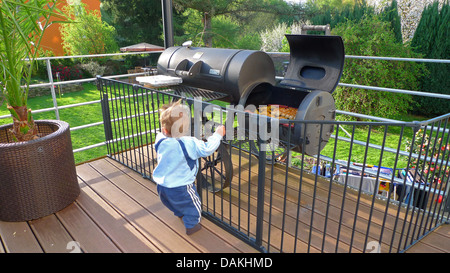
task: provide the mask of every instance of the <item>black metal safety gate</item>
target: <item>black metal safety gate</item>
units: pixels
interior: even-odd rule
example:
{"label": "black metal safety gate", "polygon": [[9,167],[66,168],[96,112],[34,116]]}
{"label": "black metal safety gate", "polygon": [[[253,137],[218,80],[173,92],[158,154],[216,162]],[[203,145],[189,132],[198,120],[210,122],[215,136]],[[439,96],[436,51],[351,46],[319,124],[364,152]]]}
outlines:
{"label": "black metal safety gate", "polygon": [[[258,122],[262,119],[269,123],[270,118],[241,111],[194,98],[200,95],[210,101],[216,99],[200,93],[192,93],[170,88],[159,90],[98,77],[96,82],[100,91],[108,156],[136,171],[151,180],[153,170],[157,163],[153,144],[160,127],[158,109],[164,104],[181,98],[191,109],[195,120],[195,111],[201,111],[201,127],[193,126],[193,130],[206,130],[208,126],[227,121],[232,123],[233,137],[227,136],[215,154],[201,160],[201,170],[197,178],[197,188],[202,199],[203,215],[243,240],[264,252],[403,252],[423,237],[449,219],[450,203],[448,196],[449,188],[449,159],[450,151],[449,114],[422,122],[350,122],[288,121],[280,126],[289,131],[300,123],[304,131],[309,126],[316,126],[321,140],[324,133],[323,126],[332,124],[334,129],[323,150],[312,156],[291,150],[290,138],[277,144],[277,148],[266,151],[268,140],[263,140],[245,126],[245,136],[236,133],[244,125],[231,115],[240,112],[245,116],[246,123],[251,115]],[[306,137],[301,145],[306,145]]]}

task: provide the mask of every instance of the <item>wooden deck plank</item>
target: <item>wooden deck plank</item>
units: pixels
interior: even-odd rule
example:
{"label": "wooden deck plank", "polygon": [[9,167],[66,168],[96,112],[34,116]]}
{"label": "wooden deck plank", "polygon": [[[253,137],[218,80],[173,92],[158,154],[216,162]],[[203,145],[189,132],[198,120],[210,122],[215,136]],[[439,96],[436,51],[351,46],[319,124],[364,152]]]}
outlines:
{"label": "wooden deck plank", "polygon": [[[142,233],[162,252],[200,252],[196,247],[188,243],[168,226],[153,215],[129,196],[115,186],[88,164],[85,164],[77,167],[77,173],[84,181],[88,185],[136,228]],[[117,173],[112,175],[118,175]]]}
{"label": "wooden deck plank", "polygon": [[40,244],[46,253],[60,253],[69,252],[67,248],[69,243],[70,242],[74,241],[74,240],[59,221],[56,216],[53,214],[29,222],[32,229],[34,233]]}
{"label": "wooden deck plank", "polygon": [[[450,239],[450,223],[445,224],[441,225],[439,229],[436,230],[437,233],[445,237],[445,239]],[[450,251],[450,245],[446,245],[449,247],[449,253]]]}
{"label": "wooden deck plank", "polygon": [[5,252],[10,253],[42,253],[43,251],[27,222],[6,222],[0,221],[0,236],[5,248]]}
{"label": "wooden deck plank", "polygon": [[419,241],[406,251],[408,253],[450,253],[450,224],[443,224],[426,236]]}
{"label": "wooden deck plank", "polygon": [[120,251],[114,244],[102,231],[76,203],[74,203],[64,209],[56,213],[57,217],[73,238],[74,242],[72,243],[78,243],[82,251],[88,253],[118,253]]}
{"label": "wooden deck plank", "polygon": [[153,245],[149,240],[125,219],[90,188],[80,179],[79,180],[82,194],[77,199],[77,203],[96,223],[99,227],[115,244],[121,251],[126,253],[130,252],[137,253],[149,253],[160,252],[160,250]]}
{"label": "wooden deck plank", "polygon": [[[112,182],[123,190],[134,199],[148,209],[152,213],[167,224],[179,234],[179,236],[183,237],[198,248],[202,252],[240,252],[233,245],[226,242],[218,237],[208,229],[203,229],[196,233],[190,236],[186,235],[184,226],[181,221],[170,212],[160,201],[156,191],[156,185],[148,180],[136,180],[126,174],[125,172],[130,173],[129,168],[122,166],[120,167],[107,162],[108,161],[97,161],[90,164],[94,167],[94,168],[103,173],[110,174],[106,177]],[[117,179],[119,176],[110,175],[116,173],[116,172],[120,170],[120,179]],[[201,222],[202,226],[206,220]]]}

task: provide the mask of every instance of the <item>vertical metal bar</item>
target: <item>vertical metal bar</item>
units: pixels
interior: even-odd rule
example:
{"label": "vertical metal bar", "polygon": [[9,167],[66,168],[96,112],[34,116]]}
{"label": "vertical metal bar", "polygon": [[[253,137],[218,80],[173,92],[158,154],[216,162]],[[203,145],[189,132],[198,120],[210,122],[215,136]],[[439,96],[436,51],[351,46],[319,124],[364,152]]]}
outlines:
{"label": "vertical metal bar", "polygon": [[174,45],[173,22],[172,4],[172,0],[161,0],[162,8],[163,27],[164,33],[164,41],[165,49]]}
{"label": "vertical metal bar", "polygon": [[[443,171],[442,176],[442,180],[439,188],[439,192],[445,192],[443,196],[442,195],[442,200],[439,206],[438,213],[437,211],[437,216],[434,221],[436,226],[438,222],[440,217],[438,216],[444,217],[445,211],[449,212],[450,210],[450,198],[448,190],[449,190],[450,186],[450,177],[449,175],[446,181],[445,179],[446,173]],[[441,166],[440,170],[447,170],[448,170],[450,160],[447,160],[446,163],[445,168],[442,168],[443,159],[447,157],[448,159],[450,154],[450,150],[447,151],[449,151],[447,155],[445,155],[447,148],[445,148],[441,161]],[[445,147],[448,147],[449,143],[450,135],[450,133],[447,133],[447,139]],[[430,228],[431,228],[433,224],[432,225],[433,220],[431,220],[430,223]],[[442,206],[444,210],[441,216],[441,212]],[[442,187],[445,183],[445,187],[443,190]],[[434,210],[435,212],[437,205],[437,202]],[[445,127],[446,129],[447,124],[447,122]]]}
{"label": "vertical metal bar", "polygon": [[314,181],[314,185],[311,210],[311,215],[310,226],[308,242],[307,250],[308,254],[310,252],[313,229],[314,213],[315,205],[317,190],[318,178],[319,172],[318,172],[320,164],[320,157],[321,145],[323,141],[322,137],[323,129],[323,124],[320,124],[320,128],[319,141],[316,166],[316,170]]}
{"label": "vertical metal bar", "polygon": [[[246,140],[244,139],[243,141],[239,141],[238,154],[238,209],[238,221],[237,225],[239,232],[241,229],[241,193],[242,191],[241,187],[242,183],[241,171],[242,161],[242,142]],[[243,126],[245,125],[240,125]]]}
{"label": "vertical metal bar", "polygon": [[[411,245],[414,241],[414,236],[417,226],[419,225],[416,240],[418,240],[420,236],[420,229],[422,228],[423,220],[427,211],[427,203],[429,198],[428,193],[425,188],[427,187],[428,181],[429,176],[431,172],[431,167],[433,164],[433,158],[435,153],[436,147],[437,141],[438,143],[439,130],[436,130],[436,134],[434,138],[434,142],[430,158],[432,160],[428,163],[426,163],[427,154],[425,157],[425,160],[423,164],[422,170],[420,174],[420,180],[422,180],[423,174],[427,164],[428,164],[428,167],[426,175],[424,179],[425,183],[423,191],[420,190],[420,184],[418,189],[420,200],[417,199],[418,207],[418,213],[422,212],[422,217],[420,223],[418,225],[419,214],[416,218],[416,220],[411,238]],[[434,122],[430,131],[430,140],[431,140],[434,129]],[[438,128],[440,128],[442,120],[439,120],[438,124]],[[427,152],[429,149],[430,141],[427,146]],[[432,188],[432,181],[429,188]],[[425,226],[423,232],[425,234]],[[434,177],[434,171],[432,175]],[[423,205],[425,201],[425,207]],[[426,134],[426,132],[423,133]]]}
{"label": "vertical metal bar", "polygon": [[355,132],[355,126],[353,123],[349,151],[349,153],[347,161],[347,170],[345,178],[343,195],[342,198],[341,210],[339,219],[338,230],[336,238],[336,246],[335,250],[336,254],[338,252],[339,242],[340,235],[343,217],[344,212],[345,198],[347,188],[347,184],[350,166],[353,144]]}
{"label": "vertical metal bar", "polygon": [[[251,219],[250,214],[251,216],[250,209],[250,199],[251,193],[250,195],[251,187],[251,182],[250,184],[251,178],[252,160],[252,154],[251,149],[249,153],[248,152],[249,160],[248,179],[248,189],[247,212],[247,236],[251,237],[250,236],[250,232],[251,228],[250,227]],[[249,140],[249,145],[255,140]]]}
{"label": "vertical metal bar", "polygon": [[111,153],[111,149],[110,144],[111,146],[111,140],[113,139],[112,135],[111,122],[111,118],[108,105],[108,94],[106,93],[102,93],[101,101],[101,105],[103,117],[104,123],[103,121],[105,135],[105,139],[107,144],[108,153],[110,154]]}
{"label": "vertical metal bar", "polygon": [[[159,117],[159,92],[155,92],[154,89],[151,89],[151,104],[153,115],[153,120],[152,118],[153,123],[153,127],[156,133],[156,128],[160,128]],[[152,145],[151,143],[152,150],[151,148],[152,158],[156,160],[156,152],[154,149],[154,140],[153,138],[151,139]],[[153,159],[152,164],[153,170],[155,167],[155,162]],[[201,170],[201,162],[199,159],[199,167]],[[156,95],[156,105],[155,102],[155,93]]]}
{"label": "vertical metal bar", "polygon": [[[150,146],[152,133],[151,133],[150,112],[148,105],[149,90],[151,93],[151,90],[147,89],[145,89],[145,97],[142,98],[142,106],[143,112],[144,128],[145,132],[150,131],[150,141],[149,138],[148,133],[145,134],[145,142],[146,156],[148,163],[148,170],[145,166],[146,176],[146,177],[150,177],[151,172],[150,165],[151,167],[150,162],[151,162],[153,158],[150,154]],[[148,122],[147,119],[147,114],[148,116]]]}
{"label": "vertical metal bar", "polygon": [[112,140],[111,119],[108,104],[108,95],[106,91],[105,93],[104,86],[102,83],[100,78],[97,78],[97,88],[100,92],[101,101],[101,105],[103,121],[105,137],[107,149],[107,154],[111,155],[111,143],[110,141]]}
{"label": "vertical metal bar", "polygon": [[[408,227],[408,231],[405,236],[405,232],[405,227],[407,223],[408,213],[411,203],[413,206],[411,213],[410,224],[412,221],[412,219],[414,215],[414,193],[416,181],[415,182],[415,178],[412,183],[412,184],[410,192],[410,198],[408,203],[406,207],[405,220],[404,218],[401,234],[401,238],[400,236],[398,247],[398,251],[400,251],[405,248],[408,240],[409,233],[409,229]],[[415,136],[418,131],[418,128],[414,128],[414,133],[411,151],[413,150],[414,144]],[[405,244],[403,249],[401,246],[402,241],[404,235],[405,237]],[[419,157],[415,166],[417,170],[418,168],[420,156]],[[409,170],[409,164],[406,170],[406,172],[405,178],[407,177]],[[422,137],[422,141],[420,145],[420,147],[422,147],[424,142],[424,137]],[[427,126],[425,126],[425,132]]]}
{"label": "vertical metal bar", "polygon": [[142,125],[140,119],[141,119],[140,114],[139,99],[140,101],[141,96],[138,95],[138,91],[142,91],[139,87],[138,85],[133,85],[133,94],[134,100],[133,98],[134,113],[135,115],[134,120],[135,118],[137,145],[138,147],[133,150],[136,150],[137,148],[138,152],[137,152],[140,161],[138,165],[139,165],[140,173],[144,175],[144,168],[143,164],[144,160],[144,155],[142,151],[143,146],[142,135],[143,131],[142,130]]}
{"label": "vertical metal bar", "polygon": [[[386,203],[385,213],[383,219],[379,240],[380,246],[382,241],[385,226],[387,218],[387,216],[389,208],[390,200],[392,192],[396,190],[394,183],[394,179],[396,175],[395,172],[396,174],[397,165],[399,156],[399,152],[401,148],[403,138],[404,128],[404,124],[401,128],[401,132],[400,132],[398,144],[397,148],[397,152],[395,158],[391,180],[390,191],[389,189],[388,197]],[[393,229],[393,234],[395,234],[395,229]],[[397,206],[401,206],[400,202]]]}
{"label": "vertical metal bar", "polygon": [[[289,169],[289,161],[290,159],[288,155],[286,159],[285,175],[284,196],[283,205],[282,216],[281,237],[280,252],[283,252],[284,241],[285,227],[286,213],[287,193],[289,177],[288,175]],[[291,140],[291,131],[292,129],[289,122],[288,124],[288,135],[286,152],[290,153],[289,152]],[[271,224],[270,222],[269,225]]]}
{"label": "vertical metal bar", "polygon": [[[414,200],[415,198],[418,202],[418,199],[415,193],[416,189],[415,187],[416,183],[416,181],[417,173],[415,173],[413,177],[413,184],[411,190],[413,194],[414,192],[414,196],[411,196],[409,204],[410,203],[412,204],[412,208],[411,215],[406,235],[405,240],[404,246],[402,250],[407,248],[408,244],[408,239],[411,229],[411,227],[415,213],[416,207],[418,205],[416,201]],[[428,126],[427,124],[424,129],[424,133],[422,137],[422,141],[420,147],[421,148],[423,147],[425,139],[426,129]],[[421,154],[419,151],[419,157],[417,161],[415,169],[419,171],[420,165],[420,160]],[[421,176],[419,176],[419,181],[417,181],[417,194],[419,194],[420,188],[420,180]],[[419,217],[420,211],[421,210],[417,207],[417,217]],[[424,160],[426,158],[428,154],[428,149],[425,154]],[[405,220],[407,217],[406,215]],[[413,235],[410,236],[413,237]],[[407,210],[408,212],[408,207]]]}
{"label": "vertical metal bar", "polygon": [[[123,84],[121,84],[117,83],[117,88],[116,90],[116,85],[114,85],[115,89],[114,89],[116,96],[116,105],[117,117],[121,119],[117,121],[120,122],[119,133],[119,138],[122,138],[122,133],[124,138],[126,137],[126,129],[124,123],[125,122],[124,117],[126,116],[126,102],[124,98],[122,104],[122,99],[119,97],[122,97],[122,92],[120,91],[123,91],[123,97],[125,94],[125,88]],[[128,161],[128,156],[126,144],[126,139],[123,139],[121,140],[120,141],[120,152],[122,159],[122,163],[131,168]],[[125,116],[123,112],[125,107]],[[117,100],[118,102],[119,105],[117,105]],[[117,95],[117,91],[118,89],[118,93]]]}
{"label": "vertical metal bar", "polygon": [[[302,163],[300,169],[299,187],[298,189],[297,204],[296,221],[295,230],[295,234],[294,239],[295,237],[294,246],[294,252],[296,252],[297,246],[298,237],[299,237],[298,231],[299,219],[301,203],[301,199],[302,187],[304,168],[305,152],[304,154],[306,142],[306,124],[303,124],[302,129],[303,127],[303,132],[301,132],[302,139],[301,148],[302,153],[301,160]],[[297,122],[293,124],[295,125],[293,126],[300,126],[301,122]],[[291,122],[287,125],[291,126]]]}
{"label": "vertical metal bar", "polygon": [[[258,157],[258,178],[257,199],[257,203],[256,226],[256,237],[255,242],[257,246],[262,246],[263,227],[264,207],[264,203],[265,181],[265,175],[266,155],[266,151],[262,149],[262,141],[258,138],[258,146],[259,150]],[[250,180],[249,183],[250,185]],[[250,190],[249,193],[250,195]]]}
{"label": "vertical metal bar", "polygon": [[[390,245],[389,253],[392,252],[392,248],[394,244],[395,234],[396,236],[396,231],[400,213],[400,211],[402,207],[401,203],[404,201],[402,199],[399,203],[397,210],[397,214],[395,218],[395,221],[393,229],[393,233]],[[413,133],[411,145],[407,163],[406,172],[410,171],[409,170],[409,167],[411,163],[412,154],[413,150],[413,146],[415,142],[416,136],[416,132],[419,130],[420,126],[414,126],[416,127],[412,127]],[[406,184],[407,176],[405,175],[404,179],[403,177],[402,189],[400,194],[400,198],[405,198],[404,195],[406,191]],[[400,250],[400,246],[403,234],[403,229],[400,234],[400,237],[397,252],[401,251]],[[407,216],[408,210],[406,210],[404,224],[405,224]],[[409,202],[407,206],[408,208],[409,206]]]}
{"label": "vertical metal bar", "polygon": [[[333,152],[333,156],[332,160],[331,167],[332,168],[330,172],[331,173],[328,193],[326,210],[325,215],[325,219],[323,231],[323,235],[321,251],[322,253],[324,250],[326,233],[328,220],[329,219],[328,215],[331,201],[331,197],[333,181],[333,176],[336,170],[335,169],[335,160],[338,142],[338,138],[340,125],[338,123],[336,126],[336,134]],[[303,163],[302,166],[303,168]]]}
{"label": "vertical metal bar", "polygon": [[274,166],[275,162],[274,161],[275,155],[274,151],[272,151],[271,164],[271,170],[269,198],[269,208],[268,229],[267,234],[268,232],[267,247],[267,252],[271,253],[270,252],[271,242],[271,238],[272,214],[272,210],[273,194],[274,172]]}
{"label": "vertical metal bar", "polygon": [[[230,189],[229,196],[229,208],[230,214],[229,225],[232,226],[232,219],[231,215],[232,207],[232,198],[233,194],[232,190],[233,188],[232,184],[233,182],[233,178],[230,182],[229,191]],[[232,149],[231,140],[228,140],[228,150],[230,157],[230,161],[232,157]],[[233,170],[233,166],[231,163],[231,167]]]}
{"label": "vertical metal bar", "polygon": [[[424,231],[421,236],[425,235],[425,230],[428,225],[428,221],[431,215],[431,219],[435,218],[436,209],[438,202],[436,201],[434,203],[434,208],[432,212],[431,213],[433,202],[433,200],[437,200],[439,200],[439,196],[435,199],[435,197],[436,191],[440,192],[442,188],[442,184],[446,182],[442,180],[440,184],[439,181],[440,177],[444,178],[446,173],[442,171],[443,164],[445,160],[445,155],[447,150],[446,147],[447,147],[450,134],[447,134],[447,143],[444,145],[445,132],[443,132],[442,135],[438,150],[440,156],[441,152],[440,149],[444,148],[441,159],[441,163],[438,165],[437,163],[439,159],[439,155],[436,159],[436,166],[435,170],[439,169],[437,176],[437,180],[436,182],[433,178],[433,182],[435,185],[432,197],[431,198],[430,211],[427,216],[424,226]],[[447,128],[448,119],[445,119],[445,122],[443,128]],[[436,131],[439,132],[441,128],[441,127]],[[429,229],[433,228],[430,224]],[[433,176],[436,174],[433,172]],[[447,163],[448,165],[448,161],[447,159]],[[438,190],[438,186],[439,186],[439,190]],[[431,224],[432,220],[430,223]]]}
{"label": "vertical metal bar", "polygon": [[[356,223],[358,219],[358,212],[359,208],[362,189],[362,185],[364,178],[364,174],[366,166],[368,150],[369,148],[370,139],[372,127],[369,125],[368,133],[365,147],[365,151],[363,163],[361,173],[361,177],[359,185],[358,194],[357,198],[353,225],[351,237],[349,245],[349,254],[352,251],[354,235],[356,227]],[[365,239],[367,242],[368,233],[366,233],[366,239]]]}
{"label": "vertical metal bar", "polygon": [[[378,194],[379,186],[381,182],[380,181],[379,177],[381,170],[383,156],[387,135],[387,133],[388,127],[385,125],[381,151],[380,152],[380,156],[379,160],[377,173],[375,181],[376,181],[374,191],[372,197],[372,201],[370,209],[369,217],[367,227],[366,235],[364,245],[364,249],[363,251],[364,253],[367,247],[367,238],[368,240],[370,230],[372,217],[374,208],[376,195]],[[381,248],[381,241],[379,241],[378,244]],[[385,211],[385,216],[387,213],[387,211]]]}
{"label": "vertical metal bar", "polygon": [[[112,140],[116,139],[114,135],[117,135],[115,123],[114,118],[114,104],[115,103],[111,102],[109,100],[105,102],[105,106],[108,110],[110,113],[110,120],[109,120],[111,127],[111,136]],[[111,99],[113,98],[112,93],[111,87],[111,83],[109,80],[107,81],[104,79],[98,79],[98,82],[101,82],[102,85],[105,90],[105,94],[107,94],[108,98]],[[115,158],[116,145],[117,145],[115,141],[113,141],[109,144],[110,148],[110,152],[109,156],[112,158]]]}
{"label": "vertical metal bar", "polygon": [[[120,136],[120,127],[118,127],[118,121],[119,123],[118,116],[119,118],[117,111],[118,111],[117,102],[116,85],[114,81],[111,86],[109,84],[110,98],[115,100],[111,101],[110,108],[111,106],[112,117],[114,129],[114,135],[117,140]],[[115,159],[120,161],[118,152],[119,150],[119,145],[120,145],[119,141],[117,141],[113,143],[114,150],[113,154]]]}
{"label": "vertical metal bar", "polygon": [[51,64],[50,59],[46,59],[47,70],[49,82],[51,84],[50,86],[53,103],[54,108],[57,121],[58,120],[60,120],[59,112],[56,97],[54,85],[54,80],[53,80]]}
{"label": "vertical metal bar", "polygon": [[[134,133],[133,126],[132,118],[130,117],[131,118],[126,118],[127,134],[128,138],[128,150],[130,154],[131,162],[132,169],[137,170],[136,165],[137,167],[136,159],[135,142],[134,144],[135,140],[134,137],[132,137]],[[128,107],[129,113],[125,112],[125,117],[129,116],[128,115],[132,116],[132,104],[131,100],[132,96],[130,96],[130,85],[127,85],[126,91],[127,90]],[[133,86],[132,89],[133,91]],[[134,102],[134,97],[133,100]],[[131,127],[130,125],[131,122]],[[130,132],[131,129],[131,134]],[[133,157],[134,154],[134,159]]]}

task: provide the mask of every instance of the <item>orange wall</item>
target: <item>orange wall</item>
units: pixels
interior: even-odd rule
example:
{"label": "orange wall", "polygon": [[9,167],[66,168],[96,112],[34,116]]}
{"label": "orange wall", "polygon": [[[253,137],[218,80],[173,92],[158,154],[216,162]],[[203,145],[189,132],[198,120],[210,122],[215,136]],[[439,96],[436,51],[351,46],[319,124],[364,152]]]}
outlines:
{"label": "orange wall", "polygon": [[[62,41],[59,29],[60,25],[56,23],[51,25],[45,30],[43,38],[41,42],[41,49],[53,51],[55,56],[61,56],[65,55],[62,45]],[[86,3],[86,9],[93,10],[100,10],[100,0],[82,0],[81,2]],[[67,0],[62,1],[58,1],[58,8],[61,9],[67,4]]]}

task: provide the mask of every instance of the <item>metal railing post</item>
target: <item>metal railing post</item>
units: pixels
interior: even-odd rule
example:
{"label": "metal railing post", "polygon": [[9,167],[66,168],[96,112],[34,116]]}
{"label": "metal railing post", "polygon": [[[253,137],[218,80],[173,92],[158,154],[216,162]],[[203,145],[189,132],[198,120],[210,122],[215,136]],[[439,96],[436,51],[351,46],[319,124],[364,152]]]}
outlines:
{"label": "metal railing post", "polygon": [[258,151],[259,149],[258,156],[258,176],[257,199],[257,203],[256,226],[256,233],[255,244],[261,248],[262,248],[263,225],[264,211],[264,203],[265,181],[265,177],[266,169],[265,171],[266,161],[266,153],[265,149],[262,149],[262,140],[258,137]]}
{"label": "metal railing post", "polygon": [[58,120],[60,120],[59,112],[57,103],[56,98],[55,90],[54,86],[53,82],[54,83],[53,79],[51,66],[50,59],[46,59],[47,70],[48,74],[49,83],[51,84],[50,86],[53,102],[56,118]]}

